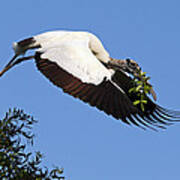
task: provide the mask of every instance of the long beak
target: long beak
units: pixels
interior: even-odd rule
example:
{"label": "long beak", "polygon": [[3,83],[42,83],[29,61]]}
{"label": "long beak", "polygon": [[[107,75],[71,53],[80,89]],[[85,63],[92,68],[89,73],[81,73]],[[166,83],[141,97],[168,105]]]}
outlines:
{"label": "long beak", "polygon": [[15,60],[18,56],[19,55],[14,55],[14,56],[8,63],[5,67],[0,73],[0,77],[6,72],[14,66],[22,62],[22,61],[29,60],[34,58],[34,56],[31,56],[20,58],[15,61]]}
{"label": "long beak", "polygon": [[5,67],[0,73],[0,77],[1,76],[12,67],[13,60],[14,61],[17,57],[19,55],[15,54],[13,57]]}
{"label": "long beak", "polygon": [[13,62],[18,56],[16,53],[13,57],[5,67],[11,66],[9,65],[13,63]]}

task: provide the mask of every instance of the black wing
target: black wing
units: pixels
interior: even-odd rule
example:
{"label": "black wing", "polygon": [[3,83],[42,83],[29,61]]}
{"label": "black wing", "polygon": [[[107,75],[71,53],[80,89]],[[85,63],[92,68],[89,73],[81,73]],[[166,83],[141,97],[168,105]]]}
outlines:
{"label": "black wing", "polygon": [[[161,128],[165,128],[166,125],[170,125],[174,122],[180,121],[180,112],[178,111],[174,111],[166,109],[160,106],[155,103],[147,96],[146,95],[145,100],[147,100],[147,104],[144,104],[144,111],[141,110],[140,104],[136,106],[141,113],[138,113],[139,117],[141,117],[142,120],[153,126],[159,127]],[[131,77],[120,71],[116,71],[116,72],[112,78],[112,80],[122,88],[125,92],[131,101],[133,102],[139,98],[136,93],[129,93],[129,88],[130,90],[133,86],[133,82]]]}
{"label": "black wing", "polygon": [[65,92],[75,97],[80,99],[85,102],[90,104],[91,106],[95,106],[109,115],[112,115],[114,118],[119,119],[128,124],[133,124],[144,129],[145,126],[154,130],[153,126],[161,128],[165,128],[166,125],[170,125],[172,122],[177,121],[176,118],[179,118],[179,112],[170,111],[163,108],[159,106],[154,103],[147,97],[148,102],[145,106],[145,111],[142,111],[140,107],[133,105],[134,100],[138,98],[136,94],[129,94],[128,90],[132,87],[131,78],[119,71],[117,71],[112,78],[112,81],[115,83],[126,92],[126,94],[122,93],[111,81],[105,80],[97,86],[93,84],[84,83],[79,79],[75,77],[71,74],[64,70],[55,63],[47,59],[42,59],[40,53],[36,53],[35,57],[37,68],[55,85],[62,88],[64,92]]}

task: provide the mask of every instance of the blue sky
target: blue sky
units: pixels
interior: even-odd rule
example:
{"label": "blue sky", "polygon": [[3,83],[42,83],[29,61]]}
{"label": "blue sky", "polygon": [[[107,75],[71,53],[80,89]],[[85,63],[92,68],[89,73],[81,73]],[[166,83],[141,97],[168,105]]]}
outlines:
{"label": "blue sky", "polygon": [[[180,176],[180,169],[179,165],[180,159],[180,123],[170,127],[165,131],[155,132],[142,130],[134,127],[130,127],[79,101],[65,94],[61,90],[54,86],[38,71],[33,62],[26,62],[13,69],[0,79],[0,86],[1,90],[0,101],[0,112],[1,118],[10,107],[18,107],[33,115],[40,122],[35,127],[36,138],[35,149],[44,152],[45,158],[44,164],[48,166],[57,165],[64,167],[66,179],[77,180],[109,180],[113,179],[134,180],[157,180],[161,179],[166,180],[172,179],[179,180]],[[1,39],[0,46],[0,68],[2,69],[7,62],[13,55],[12,46],[12,42],[43,32],[50,30],[64,29],[77,30],[84,30],[92,32],[99,36],[111,56],[115,58],[120,58],[131,57],[136,60],[151,77],[151,82],[154,86],[158,96],[158,103],[163,106],[172,109],[180,109],[180,96],[179,91],[180,87],[179,78],[180,56],[179,58],[180,46],[180,13],[179,9],[180,5],[180,1],[176,0],[153,0],[149,1],[139,0],[123,0],[99,1],[93,0],[89,1],[81,0],[30,0],[26,1],[22,0],[7,0],[1,2],[0,11],[0,20],[1,24],[0,35]]]}

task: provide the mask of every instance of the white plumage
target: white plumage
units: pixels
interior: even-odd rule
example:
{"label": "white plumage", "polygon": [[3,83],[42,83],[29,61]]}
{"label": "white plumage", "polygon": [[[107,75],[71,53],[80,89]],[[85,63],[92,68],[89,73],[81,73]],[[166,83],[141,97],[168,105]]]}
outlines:
{"label": "white plumage", "polygon": [[80,46],[85,47],[94,52],[97,53],[97,58],[106,63],[109,61],[109,54],[104,48],[101,42],[96,36],[91,33],[87,32],[81,32],[63,31],[51,31],[53,32],[47,32],[33,37],[37,41],[37,45],[39,43],[43,49],[51,48],[53,47],[57,47],[60,45],[69,45],[74,47],[76,46]]}
{"label": "white plumage", "polygon": [[[43,53],[41,58],[46,59],[51,59],[51,61],[55,62],[61,67],[65,70],[69,72],[74,76],[78,78],[83,82],[88,83],[92,83],[96,85],[100,84],[106,77],[109,81],[114,72],[113,70],[109,70],[103,66],[101,62],[96,59],[98,58],[104,62],[108,62],[110,58],[109,55],[103,47],[100,41],[93,35],[89,33],[85,32],[70,32],[59,31],[55,32],[50,32],[33,37],[37,42],[37,43],[41,44],[41,48],[36,51]],[[97,56],[92,53],[93,51]]]}
{"label": "white plumage", "polygon": [[[131,77],[127,73],[133,74],[139,67],[135,61],[129,59],[123,60],[117,60],[110,57],[108,52],[104,48],[100,40],[94,35],[88,32],[57,31],[51,31],[53,32],[48,32],[28,38],[13,44],[13,48],[15,52],[15,55],[0,74],[1,75],[9,69],[20,62],[34,58],[38,69],[41,72],[55,85],[63,89],[63,91],[93,106],[94,106],[117,119],[119,119],[128,124],[133,124],[139,127],[145,127],[152,128],[153,126],[161,128],[172,123],[172,122],[180,120],[180,113],[175,111],[170,111],[161,107],[152,101],[149,97],[145,95],[146,104],[144,104],[144,109],[143,111],[139,104],[135,105],[132,103],[138,99],[139,99],[137,92],[131,93],[129,91],[134,85]],[[28,49],[36,49],[35,55],[16,59],[20,55],[24,54]],[[152,90],[152,93],[155,98],[155,94]]]}

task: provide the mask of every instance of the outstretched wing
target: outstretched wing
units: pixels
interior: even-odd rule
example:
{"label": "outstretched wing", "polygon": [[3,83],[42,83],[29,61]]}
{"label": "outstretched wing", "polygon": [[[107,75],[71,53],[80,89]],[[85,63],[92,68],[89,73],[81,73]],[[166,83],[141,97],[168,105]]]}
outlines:
{"label": "outstretched wing", "polygon": [[[142,111],[140,104],[136,105],[136,108],[142,113],[138,113],[139,117],[150,125],[162,128],[165,128],[165,126],[170,125],[174,122],[180,121],[180,112],[178,111],[169,110],[162,107],[153,102],[147,95],[145,98],[145,99],[147,102],[148,103],[144,104],[144,111]],[[133,102],[139,98],[136,93],[129,93],[129,91],[134,85],[134,84],[131,77],[122,72],[117,70],[115,74],[113,75],[112,79],[117,85],[121,87],[131,101],[132,102]]]}
{"label": "outstretched wing", "polygon": [[97,85],[96,85],[92,83],[84,82],[80,79],[74,76],[69,72],[68,72],[62,68],[55,62],[53,62],[47,59],[42,59],[40,53],[36,53],[35,57],[37,66],[40,71],[55,85],[62,88],[64,92],[65,92],[88,103],[92,106],[96,106],[99,109],[116,118],[117,119],[123,119],[121,120],[129,124],[131,123],[127,120],[127,117],[131,118],[131,114],[135,114],[136,113],[136,109],[132,104],[128,97],[124,94],[116,87],[113,84],[110,80],[106,80],[104,76],[104,79]]}
{"label": "outstretched wing", "polygon": [[75,97],[80,99],[85,102],[90,104],[91,106],[95,106],[109,115],[111,115],[117,119],[120,119],[124,122],[128,124],[133,124],[142,128],[146,127],[154,129],[153,126],[163,128],[167,125],[171,124],[179,114],[162,108],[154,103],[147,97],[148,102],[145,106],[145,111],[142,111],[140,107],[132,105],[137,96],[136,94],[129,94],[128,90],[132,87],[131,78],[125,74],[117,70],[114,74],[96,59],[89,61],[91,59],[86,59],[87,56],[79,55],[79,53],[74,52],[74,56],[69,56],[67,48],[63,51],[59,48],[52,48],[42,52],[37,52],[35,56],[36,62],[38,68],[51,82],[57,86],[62,88],[64,92],[65,92]]}

